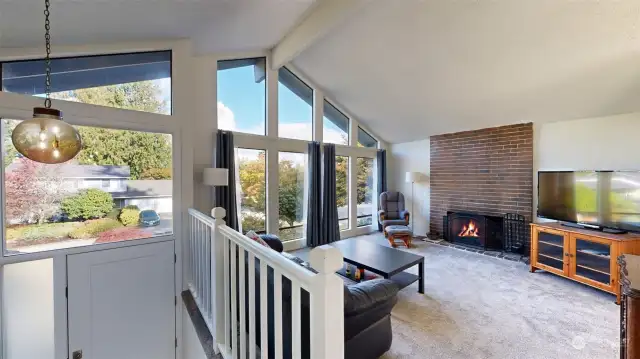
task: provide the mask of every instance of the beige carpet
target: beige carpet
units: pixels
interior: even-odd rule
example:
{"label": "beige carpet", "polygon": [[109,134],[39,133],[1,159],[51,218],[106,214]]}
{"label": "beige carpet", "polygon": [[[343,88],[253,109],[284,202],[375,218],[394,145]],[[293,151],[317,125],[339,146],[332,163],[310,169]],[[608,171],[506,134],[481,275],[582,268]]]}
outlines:
{"label": "beige carpet", "polygon": [[[422,358],[462,359],[509,358],[518,359],[606,359],[619,357],[619,307],[615,305],[613,296],[544,272],[529,273],[527,265],[418,241],[410,251],[424,255],[426,276],[424,295],[417,293],[417,283],[401,291],[398,303],[392,312],[393,342],[391,350],[382,357],[385,359]],[[381,234],[360,237],[389,246]]]}

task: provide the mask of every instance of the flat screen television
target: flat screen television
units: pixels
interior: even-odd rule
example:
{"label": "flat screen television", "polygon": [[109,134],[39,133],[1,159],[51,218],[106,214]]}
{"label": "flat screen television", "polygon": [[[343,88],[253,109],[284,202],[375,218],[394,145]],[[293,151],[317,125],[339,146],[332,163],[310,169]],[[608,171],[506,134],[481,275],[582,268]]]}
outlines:
{"label": "flat screen television", "polygon": [[640,232],[640,171],[539,171],[538,176],[538,217],[573,223],[599,227],[605,229]]}

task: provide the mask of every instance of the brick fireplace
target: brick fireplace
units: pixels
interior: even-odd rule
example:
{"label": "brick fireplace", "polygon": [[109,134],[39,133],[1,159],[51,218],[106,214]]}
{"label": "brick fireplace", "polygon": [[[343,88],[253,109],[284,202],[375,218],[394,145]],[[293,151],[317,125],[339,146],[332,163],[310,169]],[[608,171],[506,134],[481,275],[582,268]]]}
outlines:
{"label": "brick fireplace", "polygon": [[[443,217],[452,212],[500,217],[507,213],[522,214],[529,223],[532,218],[533,177],[533,125],[529,123],[433,136],[430,140],[430,231],[432,235],[445,236]],[[484,247],[483,243],[476,242],[477,238],[466,238],[472,245]],[[492,238],[484,239],[491,245],[495,245]],[[449,221],[449,231],[453,230]]]}

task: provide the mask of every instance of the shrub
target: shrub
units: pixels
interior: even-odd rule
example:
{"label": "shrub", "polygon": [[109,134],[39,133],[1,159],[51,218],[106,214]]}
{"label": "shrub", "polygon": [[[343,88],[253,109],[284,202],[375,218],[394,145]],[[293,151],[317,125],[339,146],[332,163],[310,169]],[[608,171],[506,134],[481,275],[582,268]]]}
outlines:
{"label": "shrub", "polygon": [[139,221],[139,217],[140,211],[137,209],[133,209],[127,208],[125,207],[121,212],[119,216],[119,219],[121,223],[125,226],[134,226],[138,225]]}
{"label": "shrub", "polygon": [[156,180],[164,180],[171,179],[172,177],[172,172],[171,168],[150,168],[143,171],[140,177],[140,179]]}
{"label": "shrub", "polygon": [[88,189],[80,191],[77,195],[63,199],[61,206],[62,211],[66,213],[69,218],[76,219],[83,219],[85,220],[99,218],[103,217],[113,209],[113,199],[110,193],[97,189]]}
{"label": "shrub", "polygon": [[121,211],[122,210],[118,208],[114,208],[116,209],[112,209],[107,215],[106,218],[112,219],[117,221]]}
{"label": "shrub", "polygon": [[82,239],[93,238],[97,236],[101,233],[109,230],[117,228],[122,227],[122,224],[116,220],[105,218],[103,219],[93,220],[84,222],[84,224],[76,228],[69,233],[69,237],[73,239]]}
{"label": "shrub", "polygon": [[138,210],[138,211],[140,210],[138,206],[136,205],[128,205],[123,208],[124,209],[129,209]]}
{"label": "shrub", "polygon": [[95,243],[104,243],[115,242],[134,239],[148,238],[152,236],[149,232],[139,228],[117,228],[101,233]]}

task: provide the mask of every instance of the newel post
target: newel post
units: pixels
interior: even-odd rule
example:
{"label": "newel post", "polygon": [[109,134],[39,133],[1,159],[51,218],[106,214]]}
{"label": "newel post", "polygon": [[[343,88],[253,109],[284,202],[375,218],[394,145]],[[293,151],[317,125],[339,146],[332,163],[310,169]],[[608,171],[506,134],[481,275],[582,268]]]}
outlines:
{"label": "newel post", "polygon": [[318,273],[314,278],[311,294],[310,348],[312,359],[344,359],[344,293],[343,282],[335,272],[343,266],[343,256],[337,248],[327,245],[314,248],[310,253],[310,264]]}
{"label": "newel post", "polygon": [[217,343],[224,340],[224,294],[224,240],[218,226],[225,224],[226,209],[219,207],[212,208],[211,215],[214,220],[214,226],[211,231],[211,277],[212,283],[211,287],[213,303],[212,307],[215,333],[213,333],[215,337],[213,341],[214,349],[217,353]]}

